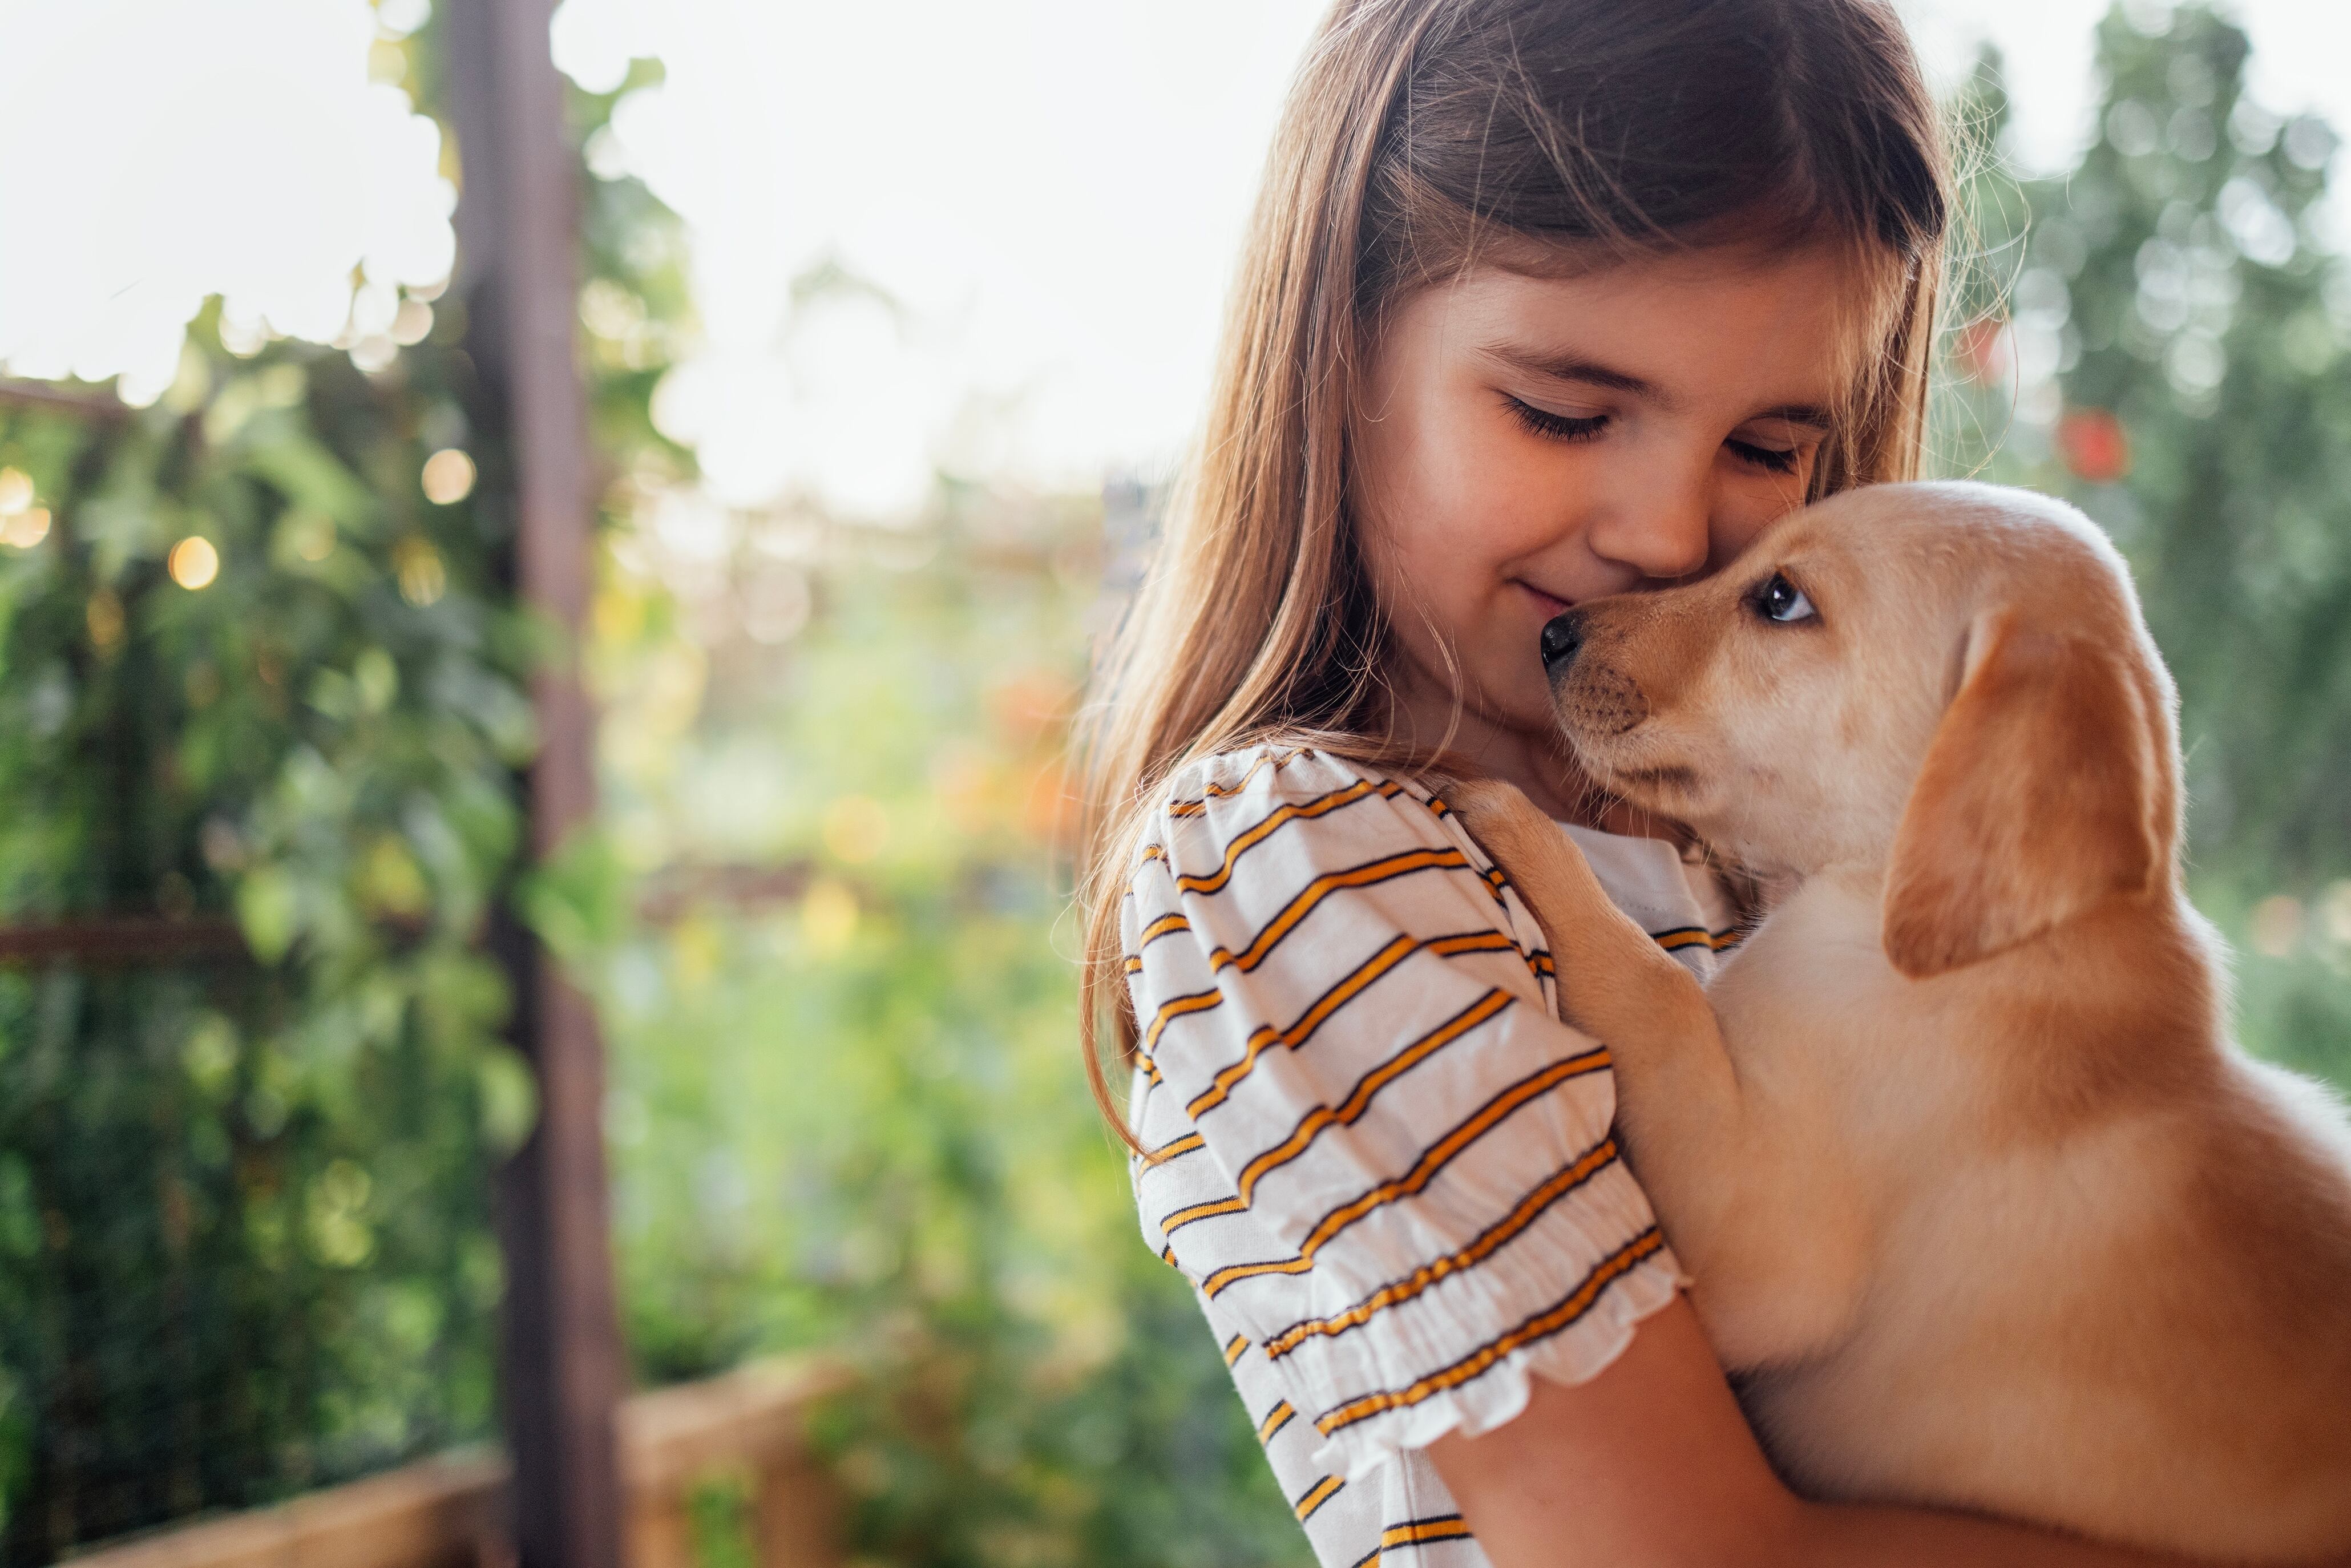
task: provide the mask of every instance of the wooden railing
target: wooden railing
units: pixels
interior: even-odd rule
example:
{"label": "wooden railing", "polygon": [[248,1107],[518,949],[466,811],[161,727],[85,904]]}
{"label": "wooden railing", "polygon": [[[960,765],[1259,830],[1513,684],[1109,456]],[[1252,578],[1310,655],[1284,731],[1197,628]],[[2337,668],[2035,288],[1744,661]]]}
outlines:
{"label": "wooden railing", "polygon": [[[846,1386],[846,1373],[822,1363],[779,1361],[754,1364],[716,1378],[634,1396],[622,1406],[617,1437],[624,1484],[628,1568],[691,1568],[695,1559],[686,1511],[691,1490],[704,1480],[734,1474],[749,1480],[752,1542],[759,1568],[831,1568],[843,1561],[833,1490],[806,1447],[804,1427],[812,1403]],[[504,1458],[486,1448],[455,1452],[270,1507],[176,1528],[73,1557],[73,1568],[511,1568],[510,1470]]]}

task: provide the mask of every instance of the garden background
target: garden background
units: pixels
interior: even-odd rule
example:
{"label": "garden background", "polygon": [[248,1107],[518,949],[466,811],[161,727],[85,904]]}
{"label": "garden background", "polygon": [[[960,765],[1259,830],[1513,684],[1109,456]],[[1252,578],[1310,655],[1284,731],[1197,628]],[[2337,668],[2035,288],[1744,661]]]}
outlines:
{"label": "garden background", "polygon": [[[509,998],[476,937],[515,862],[517,767],[534,744],[521,679],[545,639],[497,581],[496,449],[475,438],[462,319],[430,258],[365,275],[319,342],[209,299],[168,374],[0,387],[0,921],[152,915],[198,946],[133,963],[15,961],[0,971],[0,1563],[35,1565],[127,1531],[270,1500],[493,1434],[497,1271],[486,1173],[531,1124],[529,1074],[497,1035]],[[611,1060],[607,1120],[624,1329],[641,1385],[688,1379],[773,1351],[823,1349],[865,1373],[821,1431],[865,1559],[913,1565],[1302,1563],[1307,1556],[1185,1290],[1136,1239],[1121,1155],[1096,1120],[1076,1065],[1063,768],[1090,656],[1148,555],[1158,484],[1027,485],[945,463],[886,517],[849,486],[716,495],[694,415],[659,400],[706,328],[680,222],[611,152],[614,109],[661,74],[640,58],[571,91],[588,214],[580,342],[591,383],[601,515],[590,667],[603,712],[601,825],[520,888],[520,906],[600,1001]],[[2098,133],[2072,169],[2021,180],[1999,156],[2010,112],[1991,55],[1953,101],[1977,151],[1936,436],[1938,465],[2065,494],[2107,528],[2131,559],[2185,702],[2195,895],[2237,945],[2242,1031],[2254,1050],[2351,1084],[2351,276],[2318,218],[2335,134],[2245,95],[2246,36],[2204,8],[2131,5],[2097,26]],[[444,114],[434,17],[386,3],[368,57],[375,79]],[[820,264],[790,279],[794,309],[893,323],[903,304],[850,267]],[[718,1486],[698,1511],[706,1561],[740,1561],[741,1499]]]}

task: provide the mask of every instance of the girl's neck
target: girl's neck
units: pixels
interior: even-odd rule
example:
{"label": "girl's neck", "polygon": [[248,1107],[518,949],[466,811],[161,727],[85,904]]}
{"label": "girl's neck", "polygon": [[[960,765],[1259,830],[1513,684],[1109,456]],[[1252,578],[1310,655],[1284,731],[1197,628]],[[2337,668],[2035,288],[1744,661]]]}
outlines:
{"label": "girl's neck", "polygon": [[1656,838],[1679,844],[1688,841],[1687,831],[1604,792],[1577,765],[1557,731],[1548,727],[1531,730],[1484,710],[1466,695],[1457,703],[1451,691],[1433,690],[1425,679],[1401,684],[1394,695],[1391,716],[1394,729],[1419,744],[1430,744],[1452,731],[1447,752],[1471,764],[1483,775],[1512,784],[1553,820],[1623,835]]}

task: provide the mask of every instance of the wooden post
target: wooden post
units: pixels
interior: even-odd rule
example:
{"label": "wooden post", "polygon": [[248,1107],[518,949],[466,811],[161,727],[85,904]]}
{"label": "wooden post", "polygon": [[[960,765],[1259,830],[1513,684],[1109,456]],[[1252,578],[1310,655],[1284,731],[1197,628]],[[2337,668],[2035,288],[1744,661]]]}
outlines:
{"label": "wooden post", "polygon": [[[579,162],[567,139],[562,86],[549,55],[550,0],[455,0],[444,16],[444,47],[462,172],[457,295],[467,313],[466,345],[481,383],[472,413],[485,441],[479,516],[512,525],[514,588],[525,603],[563,632],[566,646],[533,685],[541,747],[527,778],[530,853],[543,860],[594,811],[593,716],[579,677],[576,646],[590,594],[592,495],[584,394],[575,353]],[[614,1302],[602,1131],[603,1063],[596,1019],[587,998],[565,981],[555,961],[508,913],[494,934],[514,985],[517,1042],[533,1065],[540,1094],[538,1127],[501,1176],[498,1209],[506,1276],[501,1385],[506,1429],[513,1458],[516,1537],[520,1568],[621,1568],[623,1504],[613,1419],[627,1378]]]}

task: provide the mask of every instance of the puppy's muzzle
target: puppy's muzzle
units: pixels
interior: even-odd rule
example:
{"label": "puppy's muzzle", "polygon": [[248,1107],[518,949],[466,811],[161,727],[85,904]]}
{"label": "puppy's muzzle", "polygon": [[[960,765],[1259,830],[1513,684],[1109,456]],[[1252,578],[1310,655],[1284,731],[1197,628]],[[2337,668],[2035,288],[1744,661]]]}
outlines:
{"label": "puppy's muzzle", "polygon": [[1588,643],[1589,621],[1582,611],[1571,611],[1546,622],[1541,636],[1541,652],[1558,712],[1570,727],[1593,735],[1620,735],[1633,728],[1649,716],[1648,699],[1637,682],[1608,664],[1579,659]]}

